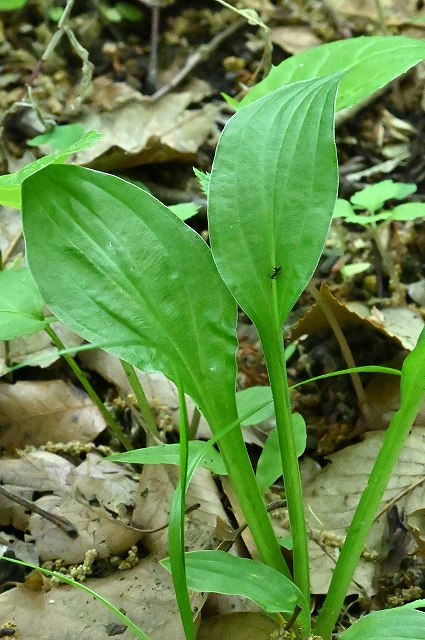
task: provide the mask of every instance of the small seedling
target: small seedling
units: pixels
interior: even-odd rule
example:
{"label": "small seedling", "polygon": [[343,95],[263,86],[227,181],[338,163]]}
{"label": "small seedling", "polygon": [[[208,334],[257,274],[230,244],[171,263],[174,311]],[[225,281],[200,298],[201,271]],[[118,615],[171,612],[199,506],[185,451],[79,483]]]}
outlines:
{"label": "small seedling", "polygon": [[[363,227],[379,253],[382,265],[388,276],[390,288],[396,294],[399,299],[403,296],[399,276],[399,269],[392,256],[391,251],[386,248],[381,238],[381,228],[395,222],[414,221],[425,216],[425,203],[419,202],[411,202],[391,207],[389,202],[403,200],[417,191],[416,184],[394,182],[388,179],[366,187],[352,196],[349,201],[342,199],[337,200],[334,211],[334,218],[341,218],[346,223],[359,225]],[[370,263],[360,263],[348,266],[344,276],[352,276],[369,269]]]}

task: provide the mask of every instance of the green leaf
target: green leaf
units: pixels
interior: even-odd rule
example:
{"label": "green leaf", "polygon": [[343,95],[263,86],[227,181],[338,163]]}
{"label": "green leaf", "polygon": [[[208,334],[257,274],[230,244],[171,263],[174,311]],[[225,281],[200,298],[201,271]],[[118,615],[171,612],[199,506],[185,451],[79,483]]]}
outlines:
{"label": "green leaf", "polygon": [[27,142],[28,145],[34,147],[39,147],[43,145],[49,145],[54,151],[59,152],[64,151],[71,146],[81,140],[84,136],[85,131],[83,126],[79,124],[69,124],[54,127],[54,128],[40,135],[36,136]]}
{"label": "green leaf", "polygon": [[10,340],[34,333],[43,329],[50,322],[45,319],[43,311],[44,303],[39,291],[28,269],[24,268],[20,270],[11,270],[0,271],[0,340]]}
{"label": "green leaf", "polygon": [[421,202],[413,202],[396,206],[389,214],[389,221],[412,221],[425,217],[425,203]]}
{"label": "green leaf", "polygon": [[196,215],[199,210],[199,206],[192,202],[188,202],[186,203],[180,203],[173,205],[169,205],[168,208],[181,220],[186,220]]}
{"label": "green leaf", "polygon": [[96,131],[91,131],[86,134],[77,142],[73,144],[63,151],[43,157],[27,165],[17,172],[9,175],[0,176],[0,205],[21,209],[21,188],[25,179],[51,164],[56,163],[62,163],[71,155],[82,151],[88,148],[101,138],[101,134]]}
{"label": "green leaf", "polygon": [[333,214],[333,218],[349,218],[356,215],[349,201],[339,198],[336,201]]}
{"label": "green leaf", "polygon": [[[274,414],[273,398],[270,386],[255,386],[237,392],[236,397],[237,407],[239,417],[247,414],[251,411],[253,412],[248,419],[245,419],[241,424],[241,426],[246,427],[258,424],[271,418]],[[269,402],[268,405],[257,411],[254,409],[265,402]]]}
{"label": "green leaf", "polygon": [[400,413],[403,408],[407,409],[415,406],[419,407],[425,394],[425,327],[422,331],[414,348],[404,361],[402,369],[401,383],[400,384],[401,398]]}
{"label": "green leaf", "polygon": [[127,2],[117,2],[115,7],[121,15],[123,19],[132,22],[136,22],[141,20],[145,16],[141,10]]}
{"label": "green leaf", "polygon": [[11,11],[23,8],[26,4],[28,0],[0,0],[0,11]]}
{"label": "green leaf", "polygon": [[411,183],[396,183],[389,179],[377,183],[366,187],[352,196],[350,199],[351,203],[358,209],[367,210],[373,213],[382,208],[385,202],[392,199],[401,200],[416,192],[417,186]]}
{"label": "green leaf", "polygon": [[220,138],[212,170],[209,191],[209,225],[212,250],[219,272],[239,304],[254,322],[260,332],[283,322],[311,277],[319,260],[331,220],[337,194],[338,176],[334,137],[334,102],[340,75],[287,86],[237,112],[229,121]]}
{"label": "green leaf", "polygon": [[371,266],[371,262],[358,262],[353,264],[345,265],[341,269],[341,273],[345,281],[346,281],[368,270]]}
{"label": "green leaf", "polygon": [[239,109],[268,94],[278,88],[298,81],[311,79],[345,70],[348,72],[341,82],[336,105],[337,111],[353,106],[377,91],[421,61],[425,59],[425,41],[401,36],[372,36],[337,41],[309,49],[291,57],[272,69],[267,77],[251,89],[239,104]]}
{"label": "green leaf", "polygon": [[[270,433],[266,441],[258,461],[256,474],[257,482],[261,492],[264,493],[278,478],[282,476],[282,464],[280,454],[277,428],[274,428]],[[306,436],[307,438],[306,425],[304,419],[298,412],[292,415],[292,425],[297,456],[299,457],[304,453],[306,446]]]}
{"label": "green leaf", "polygon": [[[267,613],[292,613],[297,604],[305,610],[309,610],[304,600],[302,594],[290,580],[277,571],[258,562],[234,556],[222,551],[194,551],[185,554],[186,564],[187,583],[189,588],[195,591],[243,596],[251,600],[264,609]],[[161,565],[169,571],[169,559],[161,560]]]}
{"label": "green leaf", "polygon": [[[179,449],[180,444],[162,444],[164,445],[153,446],[122,453],[110,455],[107,459],[115,462],[137,464],[165,464],[180,465]],[[205,449],[206,451],[199,464],[218,475],[228,475],[222,457],[218,451],[212,447],[208,447],[207,443],[202,441],[189,441],[189,463]]]}
{"label": "green leaf", "polygon": [[52,165],[26,180],[23,187],[23,217],[29,266],[47,304],[56,316],[89,342],[107,341],[116,344],[107,350],[143,370],[162,372],[174,382],[179,376],[186,389],[208,419],[234,407],[236,305],[217,272],[209,248],[201,238],[157,200],[141,189],[118,178],[78,167]]}
{"label": "green leaf", "polygon": [[197,178],[202,191],[204,195],[208,197],[209,184],[210,178],[210,174],[201,171],[196,168],[193,168],[194,173]]}
{"label": "green leaf", "polygon": [[338,636],[342,640],[422,640],[425,636],[425,614],[419,611],[400,607],[371,613],[360,619],[349,628]]}

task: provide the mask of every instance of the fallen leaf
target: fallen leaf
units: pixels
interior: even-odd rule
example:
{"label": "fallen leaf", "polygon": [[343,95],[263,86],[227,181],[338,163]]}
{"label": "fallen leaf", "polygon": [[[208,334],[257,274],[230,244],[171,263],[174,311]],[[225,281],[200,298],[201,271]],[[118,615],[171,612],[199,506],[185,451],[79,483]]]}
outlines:
{"label": "fallen leaf", "polygon": [[137,478],[125,465],[113,463],[93,453],[89,453],[81,464],[72,470],[69,478],[69,482],[75,491],[80,495],[90,504],[94,501],[114,517],[118,517],[122,519],[129,519],[128,509],[133,507],[137,488]]}
{"label": "fallen leaf", "polygon": [[271,29],[271,38],[272,42],[280,47],[285,51],[291,54],[296,54],[306,49],[312,48],[323,43],[312,31],[309,27],[297,25],[298,26],[284,26]]}
{"label": "fallen leaf", "polygon": [[[215,533],[217,516],[228,523],[227,516],[223,508],[217,488],[209,470],[202,468],[198,468],[187,491],[186,498],[187,508],[197,503],[200,507],[186,515],[186,535],[185,544],[188,549],[201,549],[214,548],[216,542]],[[179,476],[179,470],[176,466],[164,465],[144,465],[140,480],[139,490],[136,498],[133,519],[134,526],[145,529],[157,528],[168,522],[171,501]],[[165,557],[168,553],[168,529],[152,534],[144,534],[143,539],[145,546],[159,557]]]}
{"label": "fallen leaf", "polygon": [[[38,366],[41,368],[46,368],[59,359],[57,348],[53,346],[48,335],[43,331],[32,335],[10,341],[9,346],[9,359],[12,364],[20,364],[24,363],[33,366]],[[64,344],[69,348],[81,345],[85,341],[61,323],[55,322],[52,327]],[[0,377],[6,372],[5,353],[4,343],[0,341]]]}
{"label": "fallen leaf", "polygon": [[[54,491],[56,487],[66,484],[67,478],[73,466],[69,461],[57,455],[42,451],[33,451],[23,454],[18,458],[2,458],[0,469],[0,482],[9,490],[31,501],[35,492]],[[13,525],[17,530],[24,531],[28,528],[30,515],[28,509],[0,494],[0,524],[4,526]]]}
{"label": "fallen leaf", "polygon": [[194,80],[185,91],[177,93],[169,93],[166,100],[150,102],[141,94],[134,93],[124,102],[111,111],[93,111],[79,122],[87,130],[96,130],[103,134],[102,139],[89,150],[77,154],[76,159],[77,164],[81,164],[105,171],[147,164],[177,161],[193,161],[199,148],[215,130],[215,121],[221,107],[211,103],[195,109],[189,108],[191,104],[197,103],[212,91],[207,83],[200,80]]}
{"label": "fallen leaf", "polygon": [[31,445],[40,445],[48,441],[57,442],[66,442],[72,440],[77,440],[83,443],[89,442],[105,429],[105,422],[99,411],[84,391],[60,380],[50,381],[19,381],[14,384],[0,383],[0,446],[11,449]]}
{"label": "fallen leaf", "polygon": [[[307,518],[310,531],[309,549],[311,561],[311,571],[312,591],[316,594],[323,594],[327,592],[340,547],[353,516],[361,494],[366,484],[383,439],[385,432],[374,432],[367,435],[363,442],[347,447],[343,450],[328,457],[332,462],[305,484],[304,490]],[[384,532],[387,528],[387,517],[385,508],[396,504],[400,512],[410,513],[425,507],[425,478],[423,461],[425,454],[425,427],[416,427],[412,431],[401,454],[382,501],[380,515],[373,526],[367,542],[366,550],[378,556],[382,549]],[[376,568],[374,562],[362,557],[353,579],[370,595],[375,592],[372,582]],[[360,593],[359,588],[352,583],[349,593]]]}
{"label": "fallen leaf", "polygon": [[[164,420],[177,427],[179,423],[179,404],[177,387],[162,374],[158,373],[146,373],[136,369],[137,376],[141,384],[149,404],[156,414],[164,413]],[[132,394],[133,391],[128,381],[118,358],[100,350],[93,350],[80,353],[80,359],[87,368],[95,371],[106,380],[118,388],[125,395]],[[205,419],[201,416],[198,431],[198,438],[211,438],[211,432]],[[195,405],[192,399],[186,396],[186,403],[189,419],[193,414]]]}
{"label": "fallen leaf", "polygon": [[[17,235],[22,228],[21,215],[18,210],[7,207],[0,207],[0,251],[4,252],[8,247],[11,242]],[[16,255],[16,251],[23,251],[23,240],[21,239],[16,250],[12,255],[12,256]]]}
{"label": "fallen leaf", "polygon": [[255,638],[255,640],[270,640],[271,634],[277,630],[277,626],[271,619],[260,613],[250,612],[236,612],[218,616],[204,620],[202,620],[197,636],[197,640],[246,640],[249,638]]}
{"label": "fallen leaf", "polygon": [[54,524],[36,513],[31,514],[29,525],[30,534],[35,543],[35,548],[42,561],[61,559],[67,564],[77,564],[83,562],[86,552],[91,549],[96,550],[98,557],[103,558],[121,554],[125,552],[139,541],[141,534],[125,526],[123,522],[115,521],[107,511],[93,507],[77,500],[73,495],[67,496],[50,495],[37,499],[36,504],[42,508],[54,514],[64,517],[72,523],[79,533],[78,538],[72,539]]}
{"label": "fallen leaf", "polygon": [[[0,594],[0,624],[13,623],[16,627],[20,640],[68,640],[88,638],[92,640],[104,640],[108,637],[110,626],[120,622],[102,604],[72,586],[54,586],[49,593],[35,592],[19,587]],[[123,610],[149,636],[150,640],[163,640],[168,637],[177,640],[185,640],[175,599],[171,578],[153,556],[142,559],[138,566],[133,569],[106,577],[86,580],[85,584]],[[117,637],[123,640],[133,640],[134,635],[127,629]],[[193,594],[191,598],[194,611],[199,605],[200,599],[199,594]]]}
{"label": "fallen leaf", "polygon": [[[401,348],[411,351],[416,344],[417,340],[424,325],[424,321],[419,314],[406,307],[387,308],[379,311],[375,309],[368,317],[363,317],[353,309],[359,310],[357,305],[351,308],[350,304],[345,304],[339,301],[332,293],[328,285],[322,284],[320,290],[323,299],[331,309],[342,330],[350,329],[363,330],[375,330],[387,337]],[[291,333],[291,340],[298,338],[305,334],[314,335],[324,332],[331,332],[331,329],[324,315],[316,303],[296,324]]]}
{"label": "fallen leaf", "polygon": [[[379,23],[379,19],[377,15],[377,4],[375,0],[328,0],[329,6],[337,12],[346,17],[361,17],[373,20]],[[380,0],[380,5],[387,19],[393,21],[412,20],[419,17],[424,14],[423,7],[420,7],[417,0]]]}

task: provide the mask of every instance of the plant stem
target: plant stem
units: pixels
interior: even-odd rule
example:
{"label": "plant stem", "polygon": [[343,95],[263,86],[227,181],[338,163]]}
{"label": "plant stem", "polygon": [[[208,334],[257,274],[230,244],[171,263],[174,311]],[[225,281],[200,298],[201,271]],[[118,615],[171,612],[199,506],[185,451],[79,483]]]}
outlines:
{"label": "plant stem", "polygon": [[[129,440],[113,417],[104,405],[102,401],[95,391],[85,375],[73,358],[68,354],[62,354],[64,359],[70,367],[92,401],[99,410],[113,434],[127,451],[131,451],[133,448]],[[49,325],[44,329],[50,338],[59,351],[65,350],[65,346],[50,325]]]}
{"label": "plant stem", "polygon": [[273,396],[284,482],[293,543],[294,581],[305,597],[308,603],[310,599],[309,562],[308,554],[307,537],[300,472],[293,434],[286,367],[285,363],[282,332],[280,328],[269,331],[259,331],[269,375],[270,384]]}
{"label": "plant stem", "polygon": [[[283,557],[281,549],[273,529],[250,462],[240,427],[219,438],[218,443],[228,472],[229,478],[239,501],[243,514],[253,538],[262,562],[279,571],[292,580],[291,574]],[[237,420],[236,406],[232,415],[224,416],[221,408],[217,407],[213,415],[205,415],[213,433],[218,433],[224,425],[231,424]]]}
{"label": "plant stem", "polygon": [[128,363],[123,360],[120,360],[122,366],[125,374],[133,390],[144,426],[149,430],[156,439],[159,437],[159,432],[150,407],[142,386],[133,365]]}
{"label": "plant stem", "polygon": [[370,239],[371,239],[379,253],[382,265],[389,278],[389,285],[391,292],[396,294],[398,304],[403,303],[403,294],[397,267],[391,255],[391,252],[385,248],[381,238],[380,231],[376,223],[372,223],[368,230]]}
{"label": "plant stem", "polygon": [[185,497],[187,488],[188,468],[188,421],[184,390],[177,377],[177,384],[179,399],[180,418],[179,422],[180,442],[180,473],[179,490],[174,493],[170,515],[168,535],[170,565],[175,593],[181,619],[185,634],[186,640],[196,640],[196,633],[187,585],[185,561]]}
{"label": "plant stem", "polygon": [[403,377],[402,380],[402,402],[400,408],[393,417],[384,438],[383,443],[362,496],[358,505],[332,576],[332,580],[323,606],[320,612],[313,632],[326,640],[330,639],[355,570],[360,558],[390,477],[406,440],[422,401],[422,394],[418,393],[421,383],[420,379],[414,390],[403,398]]}

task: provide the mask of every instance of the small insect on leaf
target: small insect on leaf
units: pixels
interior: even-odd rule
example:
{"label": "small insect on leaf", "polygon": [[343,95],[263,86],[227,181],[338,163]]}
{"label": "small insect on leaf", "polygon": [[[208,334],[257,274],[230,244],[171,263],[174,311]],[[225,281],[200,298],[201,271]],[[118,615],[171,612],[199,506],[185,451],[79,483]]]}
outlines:
{"label": "small insect on leaf", "polygon": [[276,265],[278,266],[274,266],[272,271],[271,276],[270,274],[271,279],[275,279],[280,275],[282,268],[280,265]]}

